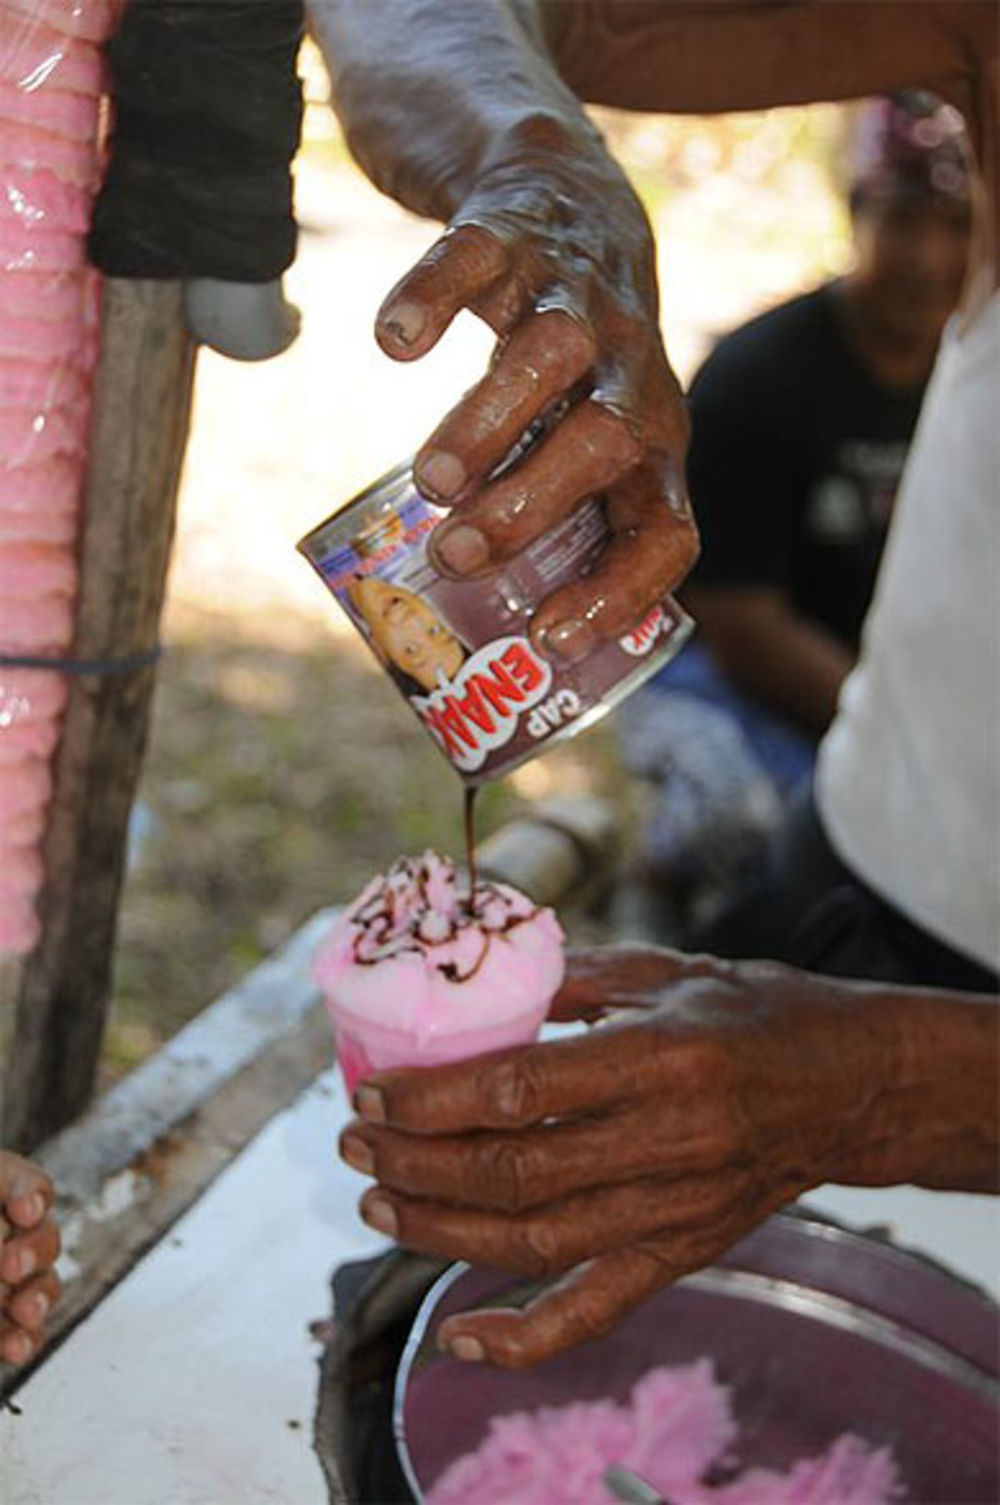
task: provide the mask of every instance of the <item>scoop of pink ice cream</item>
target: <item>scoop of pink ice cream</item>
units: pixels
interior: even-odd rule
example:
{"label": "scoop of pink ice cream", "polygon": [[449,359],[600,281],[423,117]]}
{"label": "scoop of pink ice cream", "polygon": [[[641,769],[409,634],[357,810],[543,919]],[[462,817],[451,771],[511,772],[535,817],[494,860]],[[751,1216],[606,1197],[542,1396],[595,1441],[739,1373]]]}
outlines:
{"label": "scoop of pink ice cream", "polygon": [[481,882],[471,897],[452,862],[427,851],[421,859],[399,859],[384,876],[377,877],[333,924],[315,962],[315,975],[323,989],[338,1036],[341,1063],[350,1079],[369,1069],[436,1063],[532,1040],[564,975],[563,931],[553,911],[535,906],[526,896],[505,884]]}

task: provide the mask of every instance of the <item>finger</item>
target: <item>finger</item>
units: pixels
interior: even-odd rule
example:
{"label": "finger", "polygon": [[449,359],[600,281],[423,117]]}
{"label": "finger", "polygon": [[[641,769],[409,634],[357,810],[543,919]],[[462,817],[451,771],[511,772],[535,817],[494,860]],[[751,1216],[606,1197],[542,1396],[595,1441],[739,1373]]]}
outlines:
{"label": "finger", "polygon": [[61,1284],[54,1272],[49,1271],[23,1284],[6,1301],[4,1311],[11,1324],[21,1328],[33,1335],[41,1331],[47,1318],[58,1300],[61,1290]]}
{"label": "finger", "polygon": [[51,1266],[58,1256],[60,1245],[59,1232],[53,1220],[47,1218],[43,1223],[28,1231],[7,1237],[0,1254],[0,1279],[11,1285],[16,1285]]}
{"label": "finger", "polygon": [[54,1199],[54,1189],[50,1178],[35,1164],[10,1151],[0,1151],[0,1205],[10,1222],[24,1229],[30,1228],[41,1221]]}
{"label": "finger", "polygon": [[536,315],[514,331],[487,374],[447,416],[417,455],[414,468],[419,488],[433,500],[452,502],[488,475],[513,449],[530,425],[591,368],[595,357],[595,343],[588,325],[558,310]]}
{"label": "finger", "polygon": [[437,1335],[438,1345],[459,1359],[482,1359],[507,1368],[527,1368],[581,1343],[608,1334],[626,1314],[671,1278],[665,1268],[642,1251],[625,1250],[588,1261],[519,1310],[501,1309],[456,1315],[443,1321]]}
{"label": "finger", "polygon": [[547,1119],[596,1114],[661,1085],[660,1072],[669,1070],[669,1057],[652,1037],[648,1041],[631,1038],[628,1026],[609,1025],[605,1030],[548,1043],[500,1051],[441,1066],[382,1072],[368,1079],[355,1091],[354,1106],[360,1117],[377,1125],[387,1124],[419,1136],[454,1133],[470,1130],[524,1128]]}
{"label": "finger", "polygon": [[0,1322],[0,1359],[9,1364],[22,1365],[30,1360],[41,1346],[41,1335],[33,1335],[22,1328]]}
{"label": "finger", "polygon": [[575,663],[604,643],[630,630],[684,578],[698,556],[698,534],[669,459],[647,456],[643,463],[617,484],[608,497],[607,516],[613,534],[592,573],[548,596],[534,616],[530,635],[544,653]]}
{"label": "finger", "polygon": [[375,335],[383,351],[396,360],[412,360],[427,353],[434,345],[457,313],[485,296],[509,268],[509,253],[497,238],[477,226],[463,226],[442,236],[389,293],[377,315]]}
{"label": "finger", "polygon": [[575,1193],[634,1182],[638,1177],[659,1176],[681,1195],[682,1179],[694,1175],[721,1175],[751,1150],[737,1109],[729,1101],[704,1093],[675,1091],[652,1107],[647,1099],[606,1116],[550,1124],[516,1133],[481,1133],[457,1137],[416,1136],[354,1122],[341,1135],[341,1154],[350,1166],[376,1178],[382,1189],[412,1197],[498,1212],[516,1212],[546,1206]]}
{"label": "finger", "polygon": [[607,1334],[631,1310],[659,1288],[711,1263],[776,1210],[802,1193],[803,1182],[778,1179],[773,1184],[748,1182],[742,1197],[737,1197],[720,1217],[645,1240],[639,1245],[601,1255],[580,1265],[521,1309],[465,1313],[446,1319],[438,1332],[438,1345],[461,1359],[485,1359],[505,1367],[525,1367],[557,1354],[581,1342]]}
{"label": "finger", "polygon": [[726,1226],[733,1211],[747,1195],[748,1173],[735,1167],[713,1175],[673,1179],[657,1176],[641,1177],[619,1186],[594,1186],[546,1205],[515,1214],[493,1212],[401,1196],[380,1186],[366,1193],[359,1206],[364,1221],[408,1248],[426,1255],[464,1260],[475,1266],[488,1266],[538,1278],[561,1272],[584,1260],[663,1235],[673,1229],[700,1238]]}
{"label": "finger", "polygon": [[613,485],[640,460],[641,444],[622,417],[605,406],[588,400],[576,407],[508,473],[486,487],[434,530],[428,546],[434,560],[445,573],[462,576],[492,568],[517,554],[564,519],[582,500]]}

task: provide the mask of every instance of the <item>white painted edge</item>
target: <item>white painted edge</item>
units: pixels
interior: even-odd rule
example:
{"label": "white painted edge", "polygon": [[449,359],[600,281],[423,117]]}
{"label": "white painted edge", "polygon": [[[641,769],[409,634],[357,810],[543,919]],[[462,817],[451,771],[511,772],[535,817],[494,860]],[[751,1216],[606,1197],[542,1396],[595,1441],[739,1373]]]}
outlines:
{"label": "white painted edge", "polygon": [[143,1064],[97,1099],[83,1117],[42,1146],[36,1156],[56,1183],[60,1197],[79,1205],[98,1197],[109,1179],[128,1168],[137,1156],[185,1119],[268,1047],[295,1030],[321,996],[310,978],[309,965],[322,936],[336,911],[329,908],[312,917],[272,956],[252,970],[242,982],[208,1006]]}

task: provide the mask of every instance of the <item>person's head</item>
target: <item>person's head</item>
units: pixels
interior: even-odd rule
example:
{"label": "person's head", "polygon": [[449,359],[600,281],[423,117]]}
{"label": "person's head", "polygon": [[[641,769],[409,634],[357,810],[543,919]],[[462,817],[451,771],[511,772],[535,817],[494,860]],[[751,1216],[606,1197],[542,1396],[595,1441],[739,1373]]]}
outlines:
{"label": "person's head", "polygon": [[462,644],[426,602],[406,588],[369,576],[354,580],[348,590],[351,603],[367,625],[371,642],[379,656],[428,690],[436,687],[440,670],[451,679],[466,657]]}
{"label": "person's head", "polygon": [[856,257],[852,280],[870,295],[868,302],[885,328],[898,336],[936,339],[959,298],[965,273],[971,226],[970,166],[961,118],[956,110],[925,94],[911,94],[873,102],[862,111],[855,134],[850,195]]}

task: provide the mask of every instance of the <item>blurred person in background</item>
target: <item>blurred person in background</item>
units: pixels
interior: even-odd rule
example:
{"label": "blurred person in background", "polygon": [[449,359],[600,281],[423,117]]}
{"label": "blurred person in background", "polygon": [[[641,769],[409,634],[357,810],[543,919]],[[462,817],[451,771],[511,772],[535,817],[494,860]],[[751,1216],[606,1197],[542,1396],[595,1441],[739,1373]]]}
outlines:
{"label": "blurred person in background", "polygon": [[[594,491],[604,494],[613,539],[599,568],[541,606],[532,629],[541,650],[571,660],[633,623],[683,576],[693,559],[693,530],[681,490],[687,420],[660,341],[652,239],[640,205],[581,108],[580,99],[636,109],[702,113],[928,89],[962,113],[981,171],[962,314],[945,332],[910,455],[857,664],[846,681],[818,762],[816,803],[774,869],[782,889],[770,916],[782,951],[812,923],[812,944],[796,948],[800,966],[691,957],[655,948],[601,949],[576,958],[557,1006],[564,1017],[613,1017],[590,1033],[447,1066],[378,1074],[359,1085],[340,1149],[347,1162],[376,1180],[361,1202],[366,1222],[410,1248],[549,1279],[526,1309],[461,1312],[442,1324],[437,1340],[460,1360],[528,1365],[605,1331],[653,1290],[711,1261],[777,1208],[821,1183],[983,1191],[998,1189],[998,1037],[996,1001],[1000,957],[998,535],[1000,301],[996,275],[997,26],[993,4],[732,0],[722,5],[664,0],[488,0],[461,6],[438,0],[314,0],[313,10],[350,146],[374,181],[412,209],[449,221],[450,229],[389,295],[376,321],[382,347],[399,360],[422,357],[463,307],[483,316],[501,337],[489,372],[442,422],[415,460],[419,486],[454,509],[433,535],[441,562],[459,576],[488,571]],[[485,480],[530,421],[588,374],[590,391],[502,478]]]}
{"label": "blurred person in background", "polygon": [[692,427],[687,476],[703,550],[683,594],[697,622],[697,636],[680,657],[625,705],[618,719],[624,761],[653,786],[641,854],[648,877],[673,903],[667,919],[693,931],[725,900],[727,887],[759,854],[793,790],[812,772],[818,741],[832,719],[841,685],[856,657],[897,489],[944,325],[958,303],[965,275],[971,222],[969,165],[961,118],[953,107],[916,92],[864,106],[852,132],[849,197],[855,261],[849,273],[759,315],[722,339],[699,370],[688,393]]}

